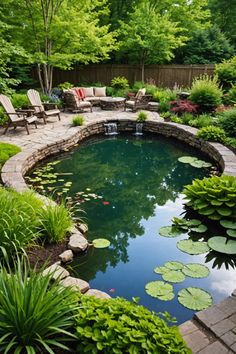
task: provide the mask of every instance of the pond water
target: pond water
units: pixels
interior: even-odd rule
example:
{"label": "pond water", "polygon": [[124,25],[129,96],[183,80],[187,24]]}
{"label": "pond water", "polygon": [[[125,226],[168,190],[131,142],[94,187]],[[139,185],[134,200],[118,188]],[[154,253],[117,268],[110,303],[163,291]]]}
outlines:
{"label": "pond water", "polygon": [[[89,225],[88,239],[103,238],[109,239],[111,243],[110,247],[106,249],[97,249],[90,247],[88,252],[77,258],[69,266],[71,272],[76,276],[88,281],[91,287],[105,291],[113,297],[121,296],[131,300],[133,296],[141,298],[139,303],[156,312],[162,312],[167,311],[181,323],[191,318],[194,312],[178,304],[177,293],[180,289],[190,286],[199,287],[210,292],[214,302],[218,302],[231,293],[235,286],[235,271],[231,266],[228,271],[225,266],[225,259],[219,257],[213,252],[204,255],[194,256],[182,252],[175,246],[178,241],[187,237],[183,235],[176,238],[167,238],[160,236],[158,231],[162,226],[171,225],[171,219],[175,216],[180,216],[183,211],[183,186],[191,183],[194,178],[202,178],[209,175],[209,169],[203,168],[199,169],[179,162],[178,158],[184,155],[199,156],[197,152],[189,147],[176,141],[159,136],[147,134],[141,137],[136,137],[129,135],[120,135],[112,138],[98,137],[86,141],[72,151],[62,156],[61,162],[54,166],[54,172],[62,173],[66,182],[73,182],[68,194],[72,199],[77,195],[82,203],[80,207],[86,211],[85,220]],[[202,279],[187,278],[181,283],[173,284],[175,295],[174,299],[170,301],[163,301],[150,297],[145,291],[145,286],[149,281],[162,280],[162,276],[153,272],[154,268],[163,265],[168,261],[179,261],[185,263],[199,263],[207,265],[210,270],[210,276]],[[100,198],[94,198],[93,194],[100,196]],[[219,270],[216,265],[222,265]],[[76,194],[82,192],[87,195]],[[207,161],[205,157],[200,157]]]}

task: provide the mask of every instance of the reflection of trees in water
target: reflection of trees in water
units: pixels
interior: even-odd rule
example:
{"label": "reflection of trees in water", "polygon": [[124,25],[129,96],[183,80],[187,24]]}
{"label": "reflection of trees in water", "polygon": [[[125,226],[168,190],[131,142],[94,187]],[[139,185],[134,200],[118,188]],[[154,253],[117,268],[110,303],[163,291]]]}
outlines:
{"label": "reflection of trees in water", "polygon": [[144,234],[144,229],[142,225],[142,220],[147,219],[155,215],[156,205],[165,205],[168,200],[174,201],[182,190],[184,184],[190,183],[195,176],[202,177],[204,173],[189,166],[180,165],[177,158],[185,154],[176,143],[163,143],[163,139],[151,141],[139,140],[128,141],[124,139],[117,139],[104,141],[81,148],[76,154],[72,154],[70,160],[64,160],[61,165],[56,165],[55,169],[65,172],[73,172],[73,176],[67,178],[73,182],[71,193],[71,197],[79,191],[84,191],[90,187],[92,192],[103,196],[105,201],[109,201],[110,205],[103,205],[101,200],[91,201],[85,204],[85,208],[89,222],[89,238],[103,237],[111,240],[111,248],[107,250],[101,250],[92,257],[92,250],[87,256],[86,274],[90,273],[88,279],[93,278],[98,270],[105,271],[108,264],[115,266],[119,261],[128,262],[127,248],[129,244],[128,240]]}

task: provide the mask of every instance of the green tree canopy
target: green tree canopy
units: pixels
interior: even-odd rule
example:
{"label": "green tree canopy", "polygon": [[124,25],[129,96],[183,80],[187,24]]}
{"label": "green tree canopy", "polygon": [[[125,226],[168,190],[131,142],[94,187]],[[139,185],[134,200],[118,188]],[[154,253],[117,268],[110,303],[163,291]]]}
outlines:
{"label": "green tree canopy", "polygon": [[218,63],[225,59],[229,59],[234,53],[234,49],[225,35],[221,32],[219,28],[215,25],[204,30],[198,29],[193,35],[193,36],[185,46],[179,49],[176,53],[175,62],[186,64],[213,64]]}
{"label": "green tree canopy", "polygon": [[52,87],[53,68],[58,67],[64,69],[70,68],[76,62],[82,63],[97,62],[108,58],[111,50],[115,48],[115,43],[114,34],[109,32],[109,26],[101,26],[99,22],[101,16],[105,14],[108,10],[106,6],[106,0],[85,0],[81,1],[69,0],[19,0],[16,7],[15,1],[11,0],[4,0],[2,5],[5,9],[5,16],[4,20],[11,25],[9,32],[13,43],[17,43],[24,48],[32,62],[37,64],[39,81],[44,92],[49,93]]}

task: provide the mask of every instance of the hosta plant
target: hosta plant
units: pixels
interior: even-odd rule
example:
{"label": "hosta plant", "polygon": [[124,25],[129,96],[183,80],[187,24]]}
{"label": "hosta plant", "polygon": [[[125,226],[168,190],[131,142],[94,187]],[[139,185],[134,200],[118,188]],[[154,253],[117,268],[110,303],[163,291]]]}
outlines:
{"label": "hosta plant", "polygon": [[190,207],[195,210],[200,214],[205,216],[213,220],[227,219],[232,221],[236,221],[236,177],[232,176],[223,175],[219,177],[214,176],[200,180],[196,179],[189,185],[185,186],[184,192],[188,201],[186,204]]}

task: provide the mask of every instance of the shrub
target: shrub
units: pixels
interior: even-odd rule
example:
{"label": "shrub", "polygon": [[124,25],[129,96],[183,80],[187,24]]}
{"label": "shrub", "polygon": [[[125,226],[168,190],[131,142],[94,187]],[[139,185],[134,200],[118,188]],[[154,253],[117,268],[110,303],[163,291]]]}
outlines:
{"label": "shrub", "polygon": [[170,120],[171,118],[171,121],[179,124],[183,124],[183,122],[181,118],[175,115],[171,115]]}
{"label": "shrub", "polygon": [[177,353],[182,354],[191,352],[185,345],[179,333],[178,328],[174,326],[168,327],[165,321],[156,316],[156,314],[141,306],[139,306],[124,299],[120,298],[109,300],[83,296],[80,300],[83,309],[76,318],[77,325],[76,328],[78,341],[77,350],[80,353],[102,353],[107,354],[115,353],[119,354],[128,353]]}
{"label": "shrub", "polygon": [[181,114],[188,113],[194,114],[197,113],[198,107],[198,105],[194,104],[191,102],[187,100],[175,100],[170,102],[171,107],[170,109],[173,113],[181,115]]}
{"label": "shrub", "polygon": [[10,257],[14,257],[17,252],[20,252],[38,237],[37,228],[39,224],[38,213],[42,205],[42,201],[37,198],[36,197],[33,192],[16,193],[17,192],[0,188],[0,242],[1,245],[0,250],[0,259],[4,254],[4,250]]}
{"label": "shrub", "polygon": [[119,77],[114,77],[111,81],[111,86],[116,89],[127,89],[129,86],[128,80],[125,77],[121,76],[117,76]]}
{"label": "shrub", "polygon": [[184,113],[181,117],[181,118],[183,122],[183,124],[188,125],[189,125],[190,121],[192,121],[194,118],[192,114],[188,113]]}
{"label": "shrub", "polygon": [[221,104],[222,91],[219,87],[216,78],[211,78],[207,76],[203,76],[198,79],[195,79],[192,86],[190,98],[191,101],[199,106],[202,111],[210,111],[214,110],[217,106]]}
{"label": "shrub", "polygon": [[62,204],[59,205],[55,204],[50,204],[45,207],[41,209],[39,216],[40,217],[39,226],[40,232],[45,238],[46,242],[53,243],[63,241],[65,237],[67,232],[71,230],[74,225],[71,212]]}
{"label": "shrub", "polygon": [[69,82],[66,82],[59,84],[58,87],[63,90],[67,90],[72,88],[74,85]]}
{"label": "shrub", "polygon": [[207,114],[203,114],[198,116],[194,119],[189,121],[189,125],[198,128],[200,128],[209,126],[213,124],[213,117]]}
{"label": "shrub", "polygon": [[170,101],[171,101],[175,100],[177,96],[177,92],[173,90],[160,88],[157,88],[155,92],[151,95],[153,95],[153,100],[158,102],[160,103],[159,110],[161,113],[166,112],[170,110]]}
{"label": "shrub", "polygon": [[84,123],[84,117],[80,115],[77,115],[77,116],[73,118],[73,121],[72,119],[73,126],[82,126]]}
{"label": "shrub", "polygon": [[233,148],[234,149],[236,149],[236,138],[234,138],[226,137],[225,141],[225,145],[226,145]]}
{"label": "shrub", "polygon": [[19,108],[17,109],[23,108],[27,108],[29,105],[30,104],[28,98],[26,94],[24,94],[14,93],[11,98],[12,103],[14,107],[15,108]]}
{"label": "shrub", "polygon": [[2,166],[8,159],[16,154],[21,151],[21,150],[22,149],[17,146],[11,144],[0,142],[0,170]]}
{"label": "shrub", "polygon": [[236,103],[236,85],[233,85],[229,90],[227,94],[226,92],[223,96],[223,103],[226,105],[235,105]]}
{"label": "shrub", "polygon": [[56,282],[50,283],[51,275],[45,276],[35,270],[30,270],[24,262],[20,261],[13,270],[7,269],[1,266],[0,281],[0,311],[1,315],[0,330],[0,349],[1,353],[29,353],[33,354],[40,353],[54,353],[53,348],[59,347],[65,350],[69,349],[63,344],[73,336],[68,332],[73,324],[73,311],[77,310],[76,298],[69,288],[63,288]]}
{"label": "shrub", "polygon": [[110,86],[107,86],[106,89],[107,96],[113,96],[114,88]]}
{"label": "shrub", "polygon": [[143,122],[147,120],[148,118],[147,113],[145,112],[141,112],[143,111],[139,112],[138,117],[136,120],[138,122]]}
{"label": "shrub", "polygon": [[228,217],[236,219],[236,192],[236,177],[223,175],[219,177],[215,176],[207,178],[201,180],[197,179],[193,181],[191,185],[185,186],[184,191],[188,201],[187,204],[189,206],[200,214],[206,216],[210,219],[217,220]]}
{"label": "shrub", "polygon": [[236,108],[232,109],[223,111],[225,112],[220,113],[218,122],[220,126],[226,133],[228,135],[232,137],[236,137]]}
{"label": "shrub", "polygon": [[0,107],[0,126],[4,125],[8,120],[8,118],[6,114],[4,109],[2,108],[4,107]]}
{"label": "shrub", "polygon": [[216,142],[224,142],[226,136],[224,130],[219,127],[213,126],[208,126],[200,129],[197,134],[198,137],[204,139],[202,140],[206,140]]}
{"label": "shrub", "polygon": [[231,87],[231,85],[232,85],[236,84],[236,56],[234,56],[234,57],[228,60],[225,60],[221,63],[216,65],[215,68],[215,72],[220,82],[223,86],[223,87],[227,89]]}

